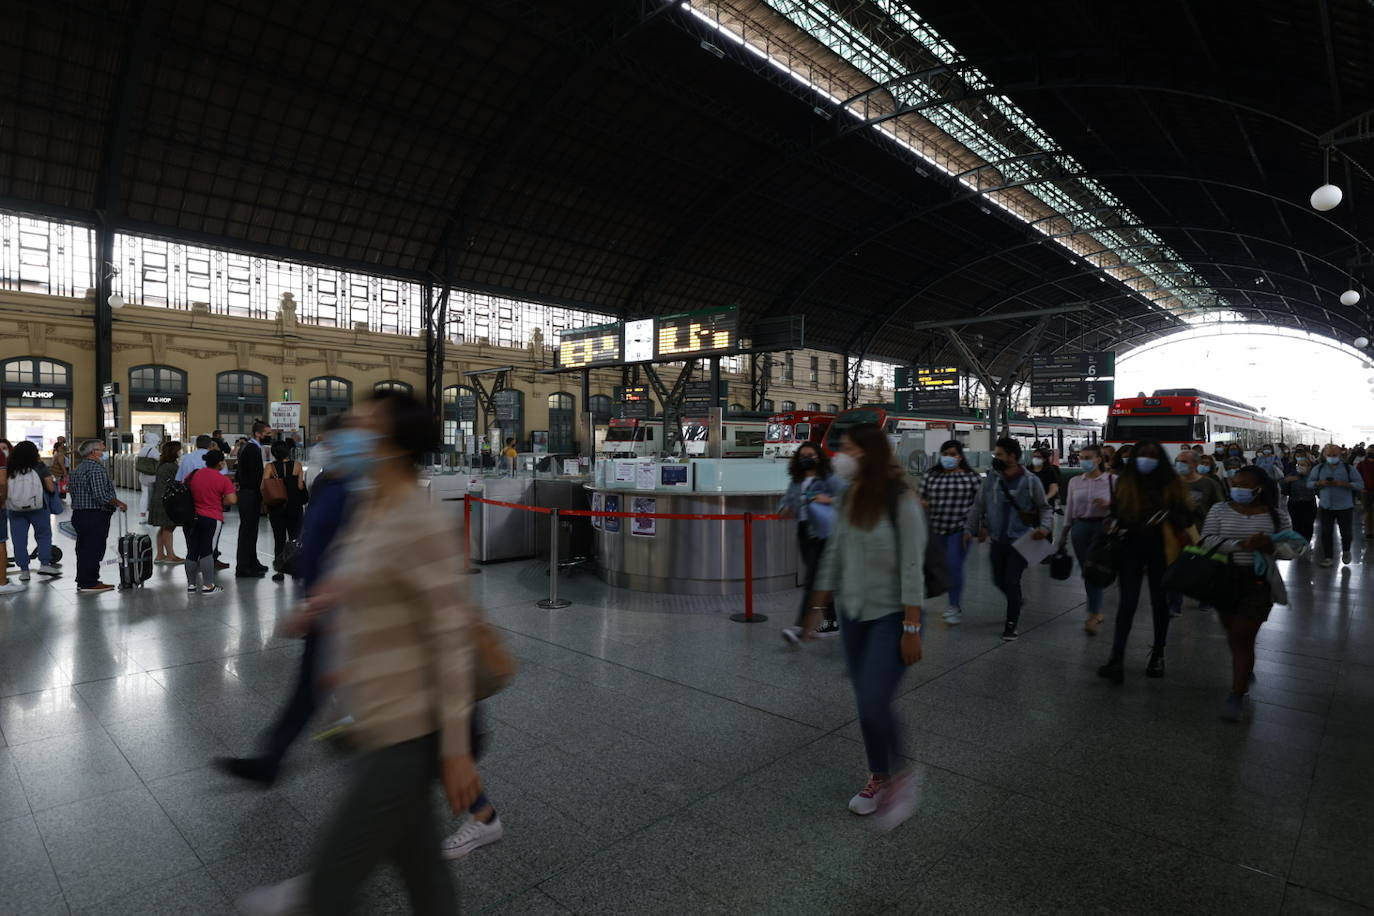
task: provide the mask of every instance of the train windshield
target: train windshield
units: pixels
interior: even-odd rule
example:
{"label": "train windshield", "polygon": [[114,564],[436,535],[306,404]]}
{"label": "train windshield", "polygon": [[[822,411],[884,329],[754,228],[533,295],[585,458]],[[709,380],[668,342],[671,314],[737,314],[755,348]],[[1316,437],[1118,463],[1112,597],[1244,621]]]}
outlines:
{"label": "train windshield", "polygon": [[1108,417],[1104,439],[1108,441],[1131,442],[1145,438],[1152,438],[1164,442],[1186,442],[1195,441],[1194,430],[1194,422],[1196,418],[1190,415],[1153,415],[1149,416],[1126,416]]}
{"label": "train windshield", "polygon": [[855,409],[846,411],[836,418],[830,427],[826,439],[826,448],[831,452],[838,452],[840,445],[840,439],[845,429],[864,424],[879,424],[882,416],[877,409]]}

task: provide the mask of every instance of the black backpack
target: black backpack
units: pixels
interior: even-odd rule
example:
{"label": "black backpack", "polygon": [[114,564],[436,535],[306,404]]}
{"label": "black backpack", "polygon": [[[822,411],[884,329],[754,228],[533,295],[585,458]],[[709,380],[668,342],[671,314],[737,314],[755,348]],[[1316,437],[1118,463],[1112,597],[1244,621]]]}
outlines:
{"label": "black backpack", "polygon": [[177,526],[186,526],[193,523],[195,516],[194,499],[188,485],[190,481],[200,469],[187,476],[185,481],[170,480],[164,490],[162,498],[162,506],[165,513]]}

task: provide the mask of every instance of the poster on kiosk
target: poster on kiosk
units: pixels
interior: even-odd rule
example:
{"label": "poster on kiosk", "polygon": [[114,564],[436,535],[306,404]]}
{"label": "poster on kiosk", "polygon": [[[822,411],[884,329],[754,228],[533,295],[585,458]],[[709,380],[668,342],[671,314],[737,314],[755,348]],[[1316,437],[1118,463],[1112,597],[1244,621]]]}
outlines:
{"label": "poster on kiosk", "polygon": [[270,427],[283,438],[294,438],[299,444],[305,444],[303,431],[300,426],[301,412],[301,402],[280,401],[271,403],[268,421]]}

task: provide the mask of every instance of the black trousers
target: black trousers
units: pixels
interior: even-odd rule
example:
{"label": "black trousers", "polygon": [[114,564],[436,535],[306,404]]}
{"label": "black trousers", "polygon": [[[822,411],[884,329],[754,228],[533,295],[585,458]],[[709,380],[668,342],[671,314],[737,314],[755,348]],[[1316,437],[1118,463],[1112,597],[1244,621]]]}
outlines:
{"label": "black trousers", "polygon": [[1316,501],[1301,501],[1289,500],[1288,509],[1294,530],[1305,538],[1310,541],[1313,535],[1317,509]]}
{"label": "black trousers", "polygon": [[288,505],[273,511],[269,512],[268,516],[274,540],[274,560],[280,561],[287,540],[299,538],[303,517],[302,507]]}
{"label": "black trousers", "polygon": [[[796,625],[801,627],[810,609],[810,603],[821,560],[827,541],[822,538],[809,537],[807,525],[803,523],[797,526],[799,544],[804,573],[804,587]],[[836,616],[833,599],[827,605],[824,611],[824,618],[828,621],[835,622]]]}
{"label": "black trousers", "polygon": [[1170,618],[1163,578],[1166,566],[1163,537],[1158,527],[1128,532],[1119,548],[1119,604],[1113,639],[1112,657],[1119,660],[1123,656],[1136,613],[1144,582],[1148,580],[1150,601],[1154,627],[1154,650],[1161,652],[1165,649]]}
{"label": "black trousers", "polygon": [[273,769],[279,768],[288,750],[312,718],[319,704],[319,687],[317,681],[318,656],[321,634],[318,626],[312,626],[303,638],[304,649],[300,662],[297,678],[291,695],[285,707],[265,738],[263,756]]}
{"label": "black trousers", "polygon": [[238,532],[236,566],[239,571],[257,570],[263,566],[257,555],[257,543],[259,532],[261,514],[261,494],[259,490],[243,489],[238,492],[238,511],[240,527]]}
{"label": "black trousers", "polygon": [[72,512],[72,522],[77,534],[76,555],[77,579],[76,584],[78,588],[92,587],[100,582],[100,564],[105,552],[112,514],[102,509],[82,509]]}
{"label": "black trousers", "polygon": [[1321,545],[1323,556],[1330,559],[1336,559],[1339,553],[1334,549],[1333,528],[1338,528],[1340,533],[1341,551],[1351,551],[1351,536],[1354,508],[1336,510],[1323,508],[1320,513],[1321,521]]}

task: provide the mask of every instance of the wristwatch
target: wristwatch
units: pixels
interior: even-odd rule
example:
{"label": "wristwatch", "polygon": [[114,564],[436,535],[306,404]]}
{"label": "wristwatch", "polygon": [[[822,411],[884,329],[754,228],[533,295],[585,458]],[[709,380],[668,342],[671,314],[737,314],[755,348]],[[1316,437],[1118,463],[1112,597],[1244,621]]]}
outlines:
{"label": "wristwatch", "polygon": [[918,625],[907,623],[903,623],[902,628],[905,634],[917,634],[920,630],[920,625]]}

